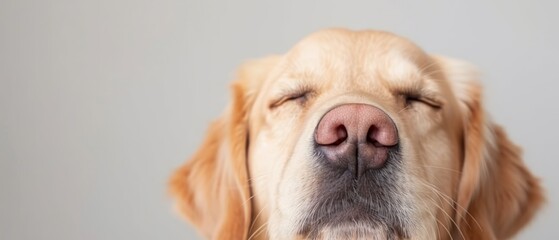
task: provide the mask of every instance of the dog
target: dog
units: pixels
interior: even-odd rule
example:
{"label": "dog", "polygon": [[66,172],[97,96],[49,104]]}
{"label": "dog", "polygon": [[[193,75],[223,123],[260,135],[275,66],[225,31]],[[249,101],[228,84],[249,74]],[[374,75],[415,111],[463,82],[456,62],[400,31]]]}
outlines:
{"label": "dog", "polygon": [[208,239],[509,239],[526,226],[544,202],[544,195],[538,179],[527,169],[521,157],[521,150],[510,141],[502,127],[493,122],[483,107],[482,90],[477,69],[465,61],[428,54],[409,40],[387,32],[326,29],[306,37],[285,54],[246,62],[240,69],[232,87],[232,101],[222,116],[212,124],[202,145],[192,158],[174,172],[170,181],[170,191],[175,198],[178,210]]}

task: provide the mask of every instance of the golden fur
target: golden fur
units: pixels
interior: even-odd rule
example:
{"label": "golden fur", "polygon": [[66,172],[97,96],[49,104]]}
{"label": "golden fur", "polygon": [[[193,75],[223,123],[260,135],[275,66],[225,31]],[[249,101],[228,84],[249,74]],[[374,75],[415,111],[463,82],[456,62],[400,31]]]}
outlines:
{"label": "golden fur", "polygon": [[[308,237],[297,232],[297,223],[313,202],[307,196],[315,194],[315,173],[307,146],[301,139],[312,134],[318,120],[333,105],[347,103],[364,103],[378,106],[388,113],[399,127],[401,142],[407,147],[403,149],[402,157],[407,160],[402,173],[406,182],[400,184],[403,205],[408,207],[408,239],[507,239],[512,237],[531,220],[543,201],[543,193],[538,181],[523,164],[520,149],[509,140],[503,129],[491,121],[483,107],[482,93],[475,68],[459,60],[429,55],[407,40],[384,32],[332,29],[316,33],[305,39],[285,55],[270,57],[250,62],[242,66],[232,88],[232,103],[220,118],[212,124],[201,147],[190,160],[173,174],[170,183],[170,191],[176,199],[179,211],[208,239],[303,239]],[[383,228],[373,229],[357,225],[320,229],[318,239],[350,238],[361,239],[386,238]],[[397,92],[411,88],[416,89],[442,103],[442,108],[436,111],[421,103],[409,109],[401,106]],[[300,90],[311,88],[312,92],[304,104],[282,103],[286,91]],[[278,97],[283,105],[277,109]]]}

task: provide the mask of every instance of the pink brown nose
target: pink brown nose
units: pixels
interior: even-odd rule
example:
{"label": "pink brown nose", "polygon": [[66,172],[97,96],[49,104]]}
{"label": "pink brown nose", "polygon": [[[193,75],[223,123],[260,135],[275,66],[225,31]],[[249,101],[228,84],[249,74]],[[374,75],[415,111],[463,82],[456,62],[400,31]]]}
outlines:
{"label": "pink brown nose", "polygon": [[320,121],[315,131],[315,142],[328,161],[339,167],[347,167],[356,177],[360,177],[363,173],[370,169],[378,169],[384,166],[389,157],[389,148],[396,146],[398,143],[398,135],[396,127],[391,118],[383,111],[373,106],[364,104],[347,104],[336,107],[325,114]]}

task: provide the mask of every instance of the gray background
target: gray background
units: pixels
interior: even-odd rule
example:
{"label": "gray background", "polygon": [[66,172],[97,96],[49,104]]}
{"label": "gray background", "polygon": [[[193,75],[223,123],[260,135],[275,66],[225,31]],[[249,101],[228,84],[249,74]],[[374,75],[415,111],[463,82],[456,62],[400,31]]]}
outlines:
{"label": "gray background", "polygon": [[519,239],[559,239],[559,185],[557,139],[558,108],[556,104],[558,73],[559,39],[557,5],[549,1],[369,1],[365,2],[341,1],[180,1],[104,0],[96,1],[54,0],[48,1],[0,0],[0,240],[36,239],[196,239],[194,232],[173,213],[165,188],[168,174],[196,149],[210,120],[218,116],[228,100],[228,85],[236,68],[243,60],[286,51],[302,37],[318,29],[333,26],[384,29],[409,37],[430,52],[466,59],[483,69],[489,109],[495,119],[506,127],[514,140],[524,146],[526,162],[543,181],[548,191],[549,201],[546,207]]}

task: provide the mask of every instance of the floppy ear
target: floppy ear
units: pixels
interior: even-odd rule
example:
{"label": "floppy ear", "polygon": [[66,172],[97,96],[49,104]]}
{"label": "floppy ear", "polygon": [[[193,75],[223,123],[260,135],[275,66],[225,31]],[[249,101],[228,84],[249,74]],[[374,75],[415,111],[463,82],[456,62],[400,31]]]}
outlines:
{"label": "floppy ear", "polygon": [[270,57],[264,59],[253,61],[242,66],[239,72],[237,80],[232,84],[232,102],[223,115],[210,126],[203,144],[190,160],[184,165],[175,171],[170,180],[169,188],[171,193],[175,198],[178,210],[208,239],[246,239],[251,221],[251,210],[250,189],[248,179],[247,162],[248,134],[247,115],[256,95],[268,73],[275,64],[277,57]]}
{"label": "floppy ear", "polygon": [[461,240],[460,230],[466,239],[507,239],[513,236],[530,221],[544,200],[543,192],[538,181],[525,166],[522,160],[520,148],[510,141],[502,128],[491,121],[483,108],[481,87],[478,81],[479,77],[477,71],[472,65],[458,60],[440,57],[436,57],[440,64],[446,77],[451,83],[454,92],[459,101],[464,118],[464,156],[457,198],[456,215],[456,221],[459,228],[453,234]]}

